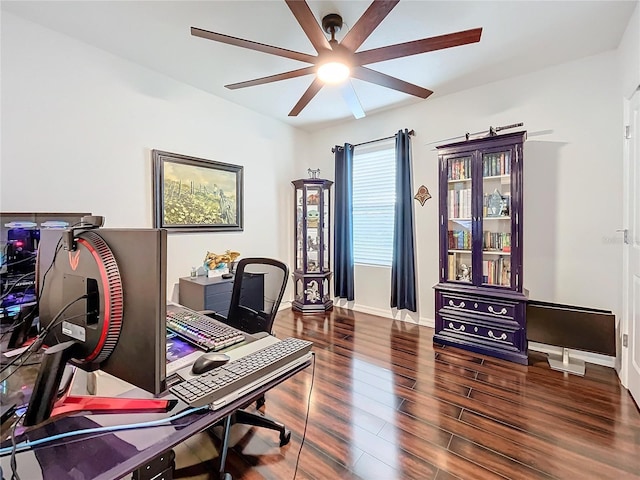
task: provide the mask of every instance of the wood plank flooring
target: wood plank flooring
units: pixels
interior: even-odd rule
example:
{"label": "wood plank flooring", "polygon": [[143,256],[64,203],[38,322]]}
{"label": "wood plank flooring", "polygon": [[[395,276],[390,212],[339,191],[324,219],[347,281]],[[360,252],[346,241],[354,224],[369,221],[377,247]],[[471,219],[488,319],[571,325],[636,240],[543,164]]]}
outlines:
{"label": "wood plank flooring", "polygon": [[[274,333],[281,338],[293,336],[314,341],[315,364],[266,394],[265,414],[285,423],[293,431],[290,445],[279,448],[277,432],[239,425],[234,426],[227,470],[235,480],[282,479],[341,479],[383,480],[406,479],[432,480],[535,479],[640,479],[640,413],[628,392],[622,388],[613,369],[588,364],[584,378],[550,370],[544,356],[530,351],[528,367],[432,343],[433,329],[336,308],[325,315],[303,315],[287,310],[279,312]],[[177,447],[177,477],[195,479],[215,478],[217,441],[202,433]],[[301,449],[308,405],[309,409],[304,445]],[[204,466],[195,463],[214,459]]]}

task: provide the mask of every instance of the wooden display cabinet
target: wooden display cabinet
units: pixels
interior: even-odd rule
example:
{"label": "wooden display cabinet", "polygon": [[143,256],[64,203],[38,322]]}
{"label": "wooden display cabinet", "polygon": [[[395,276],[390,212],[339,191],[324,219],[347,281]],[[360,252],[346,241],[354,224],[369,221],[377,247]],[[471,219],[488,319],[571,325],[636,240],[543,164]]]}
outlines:
{"label": "wooden display cabinet", "polygon": [[333,303],[330,297],[330,188],[334,182],[327,180],[314,178],[296,180],[292,182],[294,187],[295,229],[295,241],[294,294],[293,309],[305,313],[323,312],[332,309]]}
{"label": "wooden display cabinet", "polygon": [[526,139],[526,131],[460,142],[438,147],[440,192],[439,215],[440,241],[440,281],[435,287],[436,303],[435,342],[458,347],[523,364],[527,364],[526,313],[527,294],[522,285],[523,255],[522,243],[523,221],[523,144]]}

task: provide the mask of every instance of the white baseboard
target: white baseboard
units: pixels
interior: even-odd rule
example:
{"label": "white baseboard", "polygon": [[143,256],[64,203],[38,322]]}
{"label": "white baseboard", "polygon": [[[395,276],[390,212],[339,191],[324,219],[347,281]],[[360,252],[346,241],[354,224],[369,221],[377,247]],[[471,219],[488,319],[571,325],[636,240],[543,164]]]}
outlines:
{"label": "white baseboard", "polygon": [[434,319],[422,317],[419,317],[418,321],[411,317],[411,312],[405,311],[404,310],[400,311],[388,309],[382,309],[366,306],[343,300],[338,300],[333,302],[336,307],[343,308],[369,314],[385,318],[404,321],[412,324],[416,324],[433,328],[435,325]]}
{"label": "white baseboard", "polygon": [[278,311],[286,309],[290,309],[292,306],[292,300],[282,300],[278,308]]}
{"label": "white baseboard", "polygon": [[[615,357],[577,350],[569,349],[569,356],[586,362],[611,368],[615,368]],[[528,348],[531,350],[544,353],[549,353],[562,355],[562,347],[560,347],[534,342],[528,342]]]}

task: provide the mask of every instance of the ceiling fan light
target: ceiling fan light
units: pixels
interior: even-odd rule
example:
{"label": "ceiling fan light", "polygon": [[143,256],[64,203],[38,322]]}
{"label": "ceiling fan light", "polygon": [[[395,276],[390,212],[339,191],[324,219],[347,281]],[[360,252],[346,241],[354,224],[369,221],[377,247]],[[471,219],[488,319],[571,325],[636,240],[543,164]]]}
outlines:
{"label": "ceiling fan light", "polygon": [[339,62],[326,62],[318,68],[317,75],[318,78],[325,83],[336,84],[343,82],[350,76],[350,69],[346,64]]}

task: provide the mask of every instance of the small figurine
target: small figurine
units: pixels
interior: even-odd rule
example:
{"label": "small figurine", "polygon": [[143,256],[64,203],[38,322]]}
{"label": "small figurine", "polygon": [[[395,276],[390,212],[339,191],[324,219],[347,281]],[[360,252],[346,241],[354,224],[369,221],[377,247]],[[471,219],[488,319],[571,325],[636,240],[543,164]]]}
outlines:
{"label": "small figurine", "polygon": [[317,280],[313,280],[308,283],[308,288],[303,291],[307,296],[307,301],[314,303],[318,302],[320,299],[320,293],[318,288],[319,286]]}
{"label": "small figurine", "polygon": [[470,282],[468,281],[471,281],[471,267],[466,265],[467,264],[460,264],[459,269],[460,273],[458,276],[458,280]]}
{"label": "small figurine", "polygon": [[499,216],[509,216],[509,197],[507,196],[502,196],[501,202],[500,205],[500,209]]}
{"label": "small figurine", "polygon": [[307,246],[309,251],[317,251],[319,246],[319,242],[318,237],[313,238],[309,235],[307,239]]}
{"label": "small figurine", "polygon": [[219,255],[211,252],[207,252],[204,261],[204,265],[205,269],[211,270],[222,269],[227,267],[231,263],[235,261],[241,254],[238,252],[228,250],[223,254]]}
{"label": "small figurine", "polygon": [[313,228],[318,226],[319,216],[319,212],[316,210],[309,210],[307,213],[307,223],[308,227],[312,227]]}

